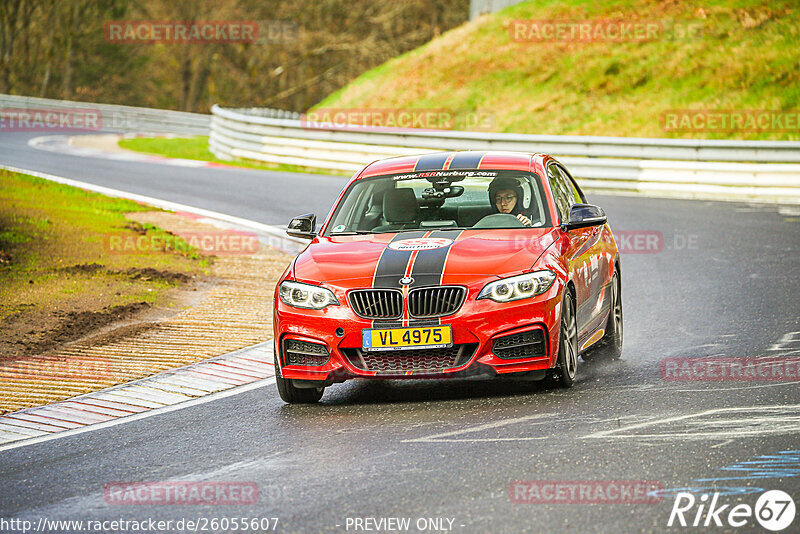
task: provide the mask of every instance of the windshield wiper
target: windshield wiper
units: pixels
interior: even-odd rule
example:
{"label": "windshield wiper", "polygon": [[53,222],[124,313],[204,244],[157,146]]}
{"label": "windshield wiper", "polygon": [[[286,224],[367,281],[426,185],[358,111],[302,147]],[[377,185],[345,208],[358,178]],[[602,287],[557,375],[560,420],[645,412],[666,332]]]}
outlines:
{"label": "windshield wiper", "polygon": [[420,231],[437,231],[460,230],[470,229],[470,227],[431,227],[429,228],[415,228],[388,230],[379,232],[358,230],[356,231],[351,231],[331,232],[329,236],[341,236],[364,235],[377,235],[391,233],[398,233]]}
{"label": "windshield wiper", "polygon": [[331,232],[330,236],[337,236],[358,235],[372,234],[375,232],[369,231],[344,231],[340,232]]}

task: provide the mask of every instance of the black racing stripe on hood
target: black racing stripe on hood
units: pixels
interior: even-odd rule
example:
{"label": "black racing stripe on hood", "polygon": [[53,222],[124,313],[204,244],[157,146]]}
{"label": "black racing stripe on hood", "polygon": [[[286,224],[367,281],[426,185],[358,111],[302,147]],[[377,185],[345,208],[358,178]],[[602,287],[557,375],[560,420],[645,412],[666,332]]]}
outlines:
{"label": "black racing stripe on hood", "polygon": [[[414,251],[400,251],[391,249],[387,245],[382,254],[376,267],[373,278],[373,288],[400,288],[399,280],[405,276],[406,268]],[[392,242],[408,239],[422,238],[428,231],[412,231],[410,232],[399,232],[392,240]]]}
{"label": "black racing stripe on hood", "polygon": [[[425,250],[419,251],[412,268],[411,276],[414,280],[410,287],[421,287],[441,284],[442,277],[444,272],[445,264],[451,247],[453,243],[445,247],[429,250]],[[462,231],[435,231],[428,237],[433,238],[445,238],[454,241],[461,235]]]}

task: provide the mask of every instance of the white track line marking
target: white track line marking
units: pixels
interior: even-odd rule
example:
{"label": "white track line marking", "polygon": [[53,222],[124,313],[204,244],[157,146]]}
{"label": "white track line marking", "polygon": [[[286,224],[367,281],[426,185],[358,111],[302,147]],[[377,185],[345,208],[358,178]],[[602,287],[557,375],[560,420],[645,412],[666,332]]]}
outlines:
{"label": "white track line marking", "polygon": [[211,402],[267,386],[275,382],[274,377],[272,377],[229,389],[177,404],[162,407],[105,422],[34,438],[29,439],[0,446],[0,451],[9,450],[58,439],[94,431],[132,422],[151,417]]}
{"label": "white track line marking", "polygon": [[772,351],[784,351],[789,350],[795,353],[800,346],[800,330],[783,334],[781,338],[777,342],[770,346],[767,350]]}
{"label": "white track line marking", "polygon": [[[792,382],[782,382],[770,384],[762,384],[738,387],[722,388],[696,389],[670,389],[673,392],[710,392],[731,391],[742,390],[757,389],[773,387],[777,387],[800,384],[800,381],[794,381]],[[668,389],[670,388],[663,388]]]}
{"label": "white track line marking", "polygon": [[231,224],[237,227],[253,230],[268,237],[267,244],[292,255],[299,253],[309,242],[287,236],[283,228],[233,216],[218,212],[147,196],[128,192],[40,172],[7,165],[0,165],[0,169],[29,175],[117,198],[125,198],[167,210],[191,213],[206,218]]}
{"label": "white track line marking", "polygon": [[729,439],[717,444],[710,447],[708,448],[719,448],[726,445],[731,443],[735,441],[734,439]]}
{"label": "white track line marking", "polygon": [[[615,389],[629,391],[646,391],[651,392],[656,391],[679,392],[715,393],[723,391],[730,391],[756,389],[775,387],[790,386],[800,384],[800,381],[793,381],[789,382],[780,382],[765,384],[745,385],[747,386],[720,388],[715,387],[686,389],[676,389],[676,386],[670,385],[660,385],[648,384],[615,386],[609,386],[604,389]],[[715,382],[706,382],[711,386]]]}
{"label": "white track line marking", "polygon": [[[760,406],[738,407],[714,409],[696,413],[665,418],[593,433],[582,437],[581,439],[602,439],[606,438],[619,439],[730,439],[778,434],[796,433],[800,431],[800,415],[796,415],[800,405],[781,405],[779,406]],[[672,432],[666,427],[662,433],[640,434],[631,431],[651,427],[665,427],[671,423],[695,420],[694,426],[714,429],[710,431],[693,431],[677,429]],[[702,418],[719,414],[734,414],[732,419],[708,419],[704,422]]]}
{"label": "white track line marking", "polygon": [[[19,418],[28,419],[42,416],[51,418],[55,421],[70,421],[81,426],[91,426],[117,419],[127,419],[137,411],[141,413],[148,409],[155,410],[174,405],[182,405],[195,399],[209,394],[209,392],[198,390],[192,394],[182,394],[166,391],[159,388],[164,379],[177,379],[200,371],[214,377],[221,367],[218,362],[225,362],[230,359],[237,359],[255,352],[271,355],[272,345],[271,340],[220,356],[98,391],[42,406],[30,408],[0,417],[0,444],[7,444],[30,437],[35,437],[45,429],[27,427],[19,424]],[[225,384],[221,389],[227,390],[271,377],[274,371],[271,365],[263,365],[260,373],[255,373],[246,379]],[[64,432],[56,427],[42,433],[59,435]],[[137,406],[142,408],[139,410],[131,409]]]}
{"label": "white track line marking", "polygon": [[[546,439],[546,437],[495,438],[468,438],[446,439],[451,437],[479,431],[488,430],[519,423],[531,421],[537,419],[550,419],[556,416],[553,414],[537,414],[535,415],[492,422],[492,423],[481,424],[453,431],[430,435],[425,437],[403,440],[403,443],[415,443],[426,442],[430,443],[447,442],[451,441],[455,442],[468,441],[522,441]],[[546,424],[550,420],[537,422],[531,424]]]}
{"label": "white track line marking", "polygon": [[[28,141],[28,146],[34,149],[83,157],[87,157],[121,161],[152,163],[164,165],[199,168],[204,167],[216,167],[224,165],[206,161],[180,158],[174,158],[131,151],[109,152],[101,148],[87,147],[78,147],[72,144],[73,139],[81,136],[65,135],[53,135],[33,138]],[[100,136],[116,137],[118,139],[131,137],[118,134],[94,134],[95,137]]]}

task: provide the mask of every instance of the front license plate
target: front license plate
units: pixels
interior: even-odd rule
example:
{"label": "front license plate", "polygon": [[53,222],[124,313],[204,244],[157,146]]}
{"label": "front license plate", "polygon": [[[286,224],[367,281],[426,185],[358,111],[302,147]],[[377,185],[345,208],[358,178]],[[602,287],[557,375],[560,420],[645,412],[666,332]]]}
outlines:
{"label": "front license plate", "polygon": [[452,346],[452,334],[450,325],[439,325],[441,326],[386,329],[362,329],[363,349],[367,351],[384,350],[397,350],[421,348],[443,348]]}

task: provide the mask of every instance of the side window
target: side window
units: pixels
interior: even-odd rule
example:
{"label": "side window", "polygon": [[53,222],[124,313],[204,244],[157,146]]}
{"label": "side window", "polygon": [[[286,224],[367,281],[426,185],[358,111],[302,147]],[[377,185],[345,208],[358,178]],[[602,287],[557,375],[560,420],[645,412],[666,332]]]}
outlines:
{"label": "side window", "polygon": [[549,182],[552,190],[560,221],[562,223],[568,219],[570,207],[574,202],[572,193],[555,165],[552,164],[547,166],[547,173]]}
{"label": "side window", "polygon": [[557,168],[566,184],[568,184],[569,188],[574,199],[574,203],[586,203],[586,199],[582,192],[577,186],[571,176],[566,169],[559,165],[558,164]]}

